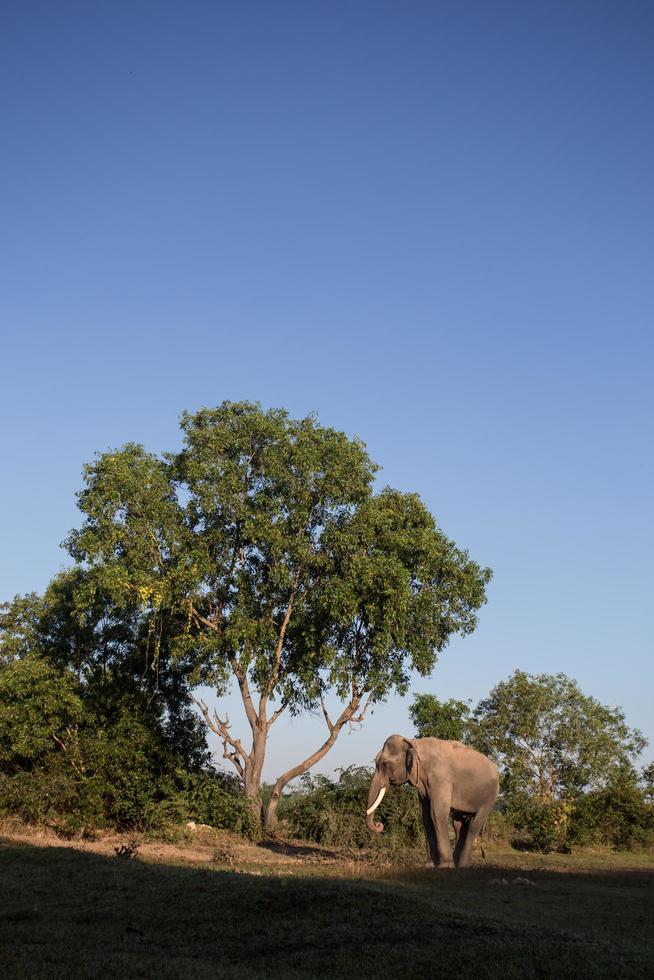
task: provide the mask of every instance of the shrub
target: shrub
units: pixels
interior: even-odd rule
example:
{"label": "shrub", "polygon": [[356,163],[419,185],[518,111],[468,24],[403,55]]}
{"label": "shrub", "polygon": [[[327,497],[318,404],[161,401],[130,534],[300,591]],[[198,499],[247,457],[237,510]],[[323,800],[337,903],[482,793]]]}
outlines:
{"label": "shrub", "polygon": [[16,772],[27,771],[37,767],[57,749],[56,738],[67,732],[75,732],[83,717],[83,705],[77,693],[74,675],[68,670],[61,671],[37,656],[31,655],[2,666],[0,670],[0,771],[10,775]]}
{"label": "shrub", "polygon": [[244,796],[237,779],[215,770],[206,770],[189,776],[185,796],[186,807],[189,818],[216,828],[229,830],[254,839],[259,833],[260,827],[255,818],[248,800]]}
{"label": "shrub", "polygon": [[483,830],[483,841],[495,844],[501,844],[508,845],[514,836],[515,830],[512,822],[506,813],[496,810],[492,811],[487,820]]}
{"label": "shrub", "polygon": [[354,766],[341,770],[337,782],[325,776],[303,776],[299,790],[283,799],[279,816],[285,821],[288,831],[295,837],[323,844],[354,848],[374,847],[382,850],[399,851],[422,845],[423,834],[417,796],[411,787],[397,787],[387,793],[377,813],[386,828],[382,834],[372,836],[366,827],[365,816],[369,785],[374,771],[368,768]]}
{"label": "shrub", "polygon": [[15,815],[27,823],[44,825],[66,835],[80,833],[99,823],[97,819],[102,800],[94,796],[93,787],[81,781],[66,766],[55,764],[46,768],[17,773],[11,777],[0,773],[0,812]]}
{"label": "shrub", "polygon": [[626,781],[583,796],[576,801],[571,824],[571,839],[578,844],[600,844],[622,849],[654,845],[654,808],[647,803],[643,792],[634,782]]}
{"label": "shrub", "polygon": [[65,833],[75,833],[109,825],[122,830],[147,830],[157,818],[156,804],[174,799],[183,786],[177,774],[180,758],[148,715],[147,706],[132,697],[114,701],[107,710],[94,709],[79,696],[75,675],[67,669],[60,670],[37,656],[30,655],[5,665],[0,669],[0,811],[16,815],[27,822],[45,824]]}
{"label": "shrub", "polygon": [[521,794],[515,793],[506,800],[506,816],[518,832],[522,832],[527,835],[519,838],[521,849],[528,849],[544,853],[554,851],[569,852],[568,837],[569,821],[573,806],[567,801],[554,799],[540,800],[525,793]]}

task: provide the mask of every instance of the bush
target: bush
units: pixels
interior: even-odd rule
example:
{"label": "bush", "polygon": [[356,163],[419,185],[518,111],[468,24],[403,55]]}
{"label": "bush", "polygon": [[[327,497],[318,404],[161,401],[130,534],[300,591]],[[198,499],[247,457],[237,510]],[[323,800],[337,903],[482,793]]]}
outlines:
{"label": "bush", "polygon": [[424,840],[417,795],[409,786],[393,788],[385,797],[376,814],[386,826],[383,834],[373,835],[367,829],[365,818],[369,785],[374,771],[365,767],[350,767],[340,770],[339,780],[333,781],[325,776],[303,776],[299,790],[283,799],[280,805],[280,817],[285,823],[289,833],[296,837],[322,844],[353,848],[376,848],[387,851],[401,851],[423,845]]}
{"label": "bush", "polygon": [[117,699],[106,709],[95,709],[79,696],[75,675],[67,669],[60,670],[37,656],[31,655],[3,666],[0,672],[0,812],[16,815],[27,822],[44,824],[66,833],[78,833],[112,825],[120,830],[146,830],[159,820],[157,806],[165,800],[174,801],[183,785],[179,777],[179,757],[148,712],[148,705],[132,695]]}
{"label": "bush", "polygon": [[641,789],[634,782],[626,781],[583,796],[576,801],[571,822],[571,839],[577,844],[596,844],[614,847],[621,850],[654,845],[654,808],[648,804]]}
{"label": "bush", "polygon": [[102,826],[110,825],[120,830],[144,831],[155,828],[157,823],[157,804],[175,799],[182,786],[177,770],[179,760],[158,735],[137,712],[126,705],[111,719],[99,719],[95,731],[86,731],[83,747],[84,760],[88,776],[97,784],[100,803],[97,819]]}
{"label": "bush", "polygon": [[82,702],[76,690],[77,684],[71,671],[57,669],[38,656],[31,655],[2,666],[0,670],[0,771],[9,774],[34,769],[58,748],[55,738],[69,732],[76,732],[84,714]]}
{"label": "bush", "polygon": [[521,836],[517,839],[522,849],[530,849],[542,852],[555,851],[569,851],[571,845],[598,845],[621,849],[627,849],[654,845],[654,808],[648,804],[643,792],[635,780],[627,778],[598,790],[580,794],[573,800],[539,801],[526,794],[513,794],[506,803],[506,816]]}
{"label": "bush", "polygon": [[46,769],[38,769],[28,772],[20,772],[11,777],[0,773],[0,813],[14,815],[27,823],[47,826],[59,833],[73,835],[87,831],[98,824],[98,816],[102,800],[95,795],[93,786],[87,781],[81,781],[65,766],[56,764]]}
{"label": "bush", "polygon": [[569,851],[568,837],[572,805],[567,801],[555,799],[544,800],[535,798],[526,792],[520,793],[514,792],[504,797],[502,804],[506,821],[515,829],[510,843],[522,850],[531,850],[543,853],[556,851],[565,853]]}
{"label": "bush", "polygon": [[254,839],[260,833],[260,825],[255,818],[249,802],[244,795],[237,779],[215,770],[206,770],[189,776],[185,796],[186,807],[189,818],[216,828],[229,830]]}
{"label": "bush", "polygon": [[492,811],[486,821],[483,831],[483,841],[499,845],[507,845],[511,843],[515,835],[515,829],[513,823],[506,813],[496,809]]}

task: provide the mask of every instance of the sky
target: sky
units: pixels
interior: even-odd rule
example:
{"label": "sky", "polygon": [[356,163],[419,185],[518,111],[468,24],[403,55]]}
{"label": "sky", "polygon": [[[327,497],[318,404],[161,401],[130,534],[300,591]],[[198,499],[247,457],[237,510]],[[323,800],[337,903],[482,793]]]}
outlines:
{"label": "sky", "polygon": [[[83,465],[97,453],[136,440],[157,453],[180,446],[179,414],[230,399],[259,401],[362,437],[381,470],[377,483],[420,493],[446,533],[495,574],[474,636],[451,641],[430,678],[415,678],[412,690],[476,701],[517,667],[533,673],[563,671],[604,704],[619,705],[654,744],[652,640],[652,418],[654,163],[654,8],[647,0],[515,2],[269,2],[9,0],[0,6],[0,425],[0,600],[43,588],[68,559],[59,544],[80,519],[75,503]],[[360,730],[342,735],[320,769],[369,763],[389,733],[412,734],[408,697],[381,704]],[[265,776],[271,779],[324,739],[320,717],[280,720],[272,731]],[[234,730],[245,725],[233,697],[227,703]]]}

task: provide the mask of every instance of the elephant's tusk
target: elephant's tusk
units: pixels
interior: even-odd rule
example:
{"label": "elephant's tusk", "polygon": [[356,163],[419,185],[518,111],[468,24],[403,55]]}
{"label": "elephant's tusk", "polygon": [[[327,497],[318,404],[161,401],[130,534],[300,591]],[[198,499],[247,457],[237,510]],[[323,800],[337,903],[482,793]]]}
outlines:
{"label": "elephant's tusk", "polygon": [[382,787],[374,803],[366,811],[367,815],[372,814],[377,808],[380,804],[386,792],[386,788]]}

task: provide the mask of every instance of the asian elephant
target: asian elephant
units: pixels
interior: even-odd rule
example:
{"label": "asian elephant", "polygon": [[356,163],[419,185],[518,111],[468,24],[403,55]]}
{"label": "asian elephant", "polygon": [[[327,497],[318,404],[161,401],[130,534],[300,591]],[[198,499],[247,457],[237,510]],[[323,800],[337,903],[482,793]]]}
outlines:
{"label": "asian elephant", "polygon": [[[389,737],[376,758],[376,770],[371,783],[368,798],[367,825],[372,832],[382,832],[383,824],[375,822],[373,815],[389,786],[408,782],[416,788],[419,794],[428,855],[434,865],[442,868],[465,867],[471,863],[472,847],[495,803],[499,789],[498,773],[492,762],[482,754],[460,742],[430,738],[408,739],[396,734]],[[452,814],[456,835],[456,842],[453,854],[446,822]]]}

